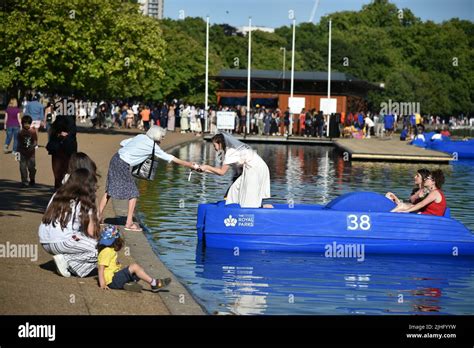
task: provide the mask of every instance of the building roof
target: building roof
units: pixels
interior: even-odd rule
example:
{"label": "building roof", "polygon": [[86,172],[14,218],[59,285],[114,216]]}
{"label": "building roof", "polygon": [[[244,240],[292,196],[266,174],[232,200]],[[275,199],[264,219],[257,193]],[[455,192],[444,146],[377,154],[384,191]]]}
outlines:
{"label": "building roof", "polygon": [[[323,71],[316,71],[312,72],[308,71],[294,71],[294,80],[319,81],[327,81],[328,73]],[[283,71],[279,70],[251,70],[251,79],[283,79]],[[247,69],[222,69],[215,78],[247,78]],[[348,82],[363,81],[351,75],[339,72],[331,72],[331,81],[346,81]],[[291,76],[291,71],[285,71],[285,80],[290,80]]]}
{"label": "building roof", "polygon": [[[283,76],[283,71],[279,70],[251,70],[251,88],[253,92],[290,93],[290,86],[291,72],[286,70]],[[334,71],[331,75],[331,91],[333,95],[345,95],[366,96],[368,91],[383,89],[376,84],[359,79],[349,74]],[[322,94],[327,92],[328,79],[327,72],[321,71],[296,71],[294,74],[295,83],[294,88],[294,93],[318,94]],[[212,76],[213,79],[220,82],[219,91],[247,91],[247,70],[243,69],[222,69],[217,76]]]}

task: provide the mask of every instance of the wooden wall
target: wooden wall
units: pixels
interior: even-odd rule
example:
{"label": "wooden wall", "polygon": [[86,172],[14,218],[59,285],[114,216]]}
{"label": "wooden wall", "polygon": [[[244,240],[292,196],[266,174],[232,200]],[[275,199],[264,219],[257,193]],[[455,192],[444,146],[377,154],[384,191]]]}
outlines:
{"label": "wooden wall", "polygon": [[[253,98],[277,98],[279,107],[283,112],[288,106],[289,94],[265,93],[252,93],[251,96]],[[306,95],[294,94],[294,97],[305,97],[305,108],[310,110],[314,108],[314,109],[319,110],[320,106],[320,99],[328,97],[325,95]],[[342,113],[347,113],[347,96],[331,96],[337,99],[337,112]],[[218,91],[217,96],[218,104],[221,97],[246,97],[246,92],[230,92]]]}

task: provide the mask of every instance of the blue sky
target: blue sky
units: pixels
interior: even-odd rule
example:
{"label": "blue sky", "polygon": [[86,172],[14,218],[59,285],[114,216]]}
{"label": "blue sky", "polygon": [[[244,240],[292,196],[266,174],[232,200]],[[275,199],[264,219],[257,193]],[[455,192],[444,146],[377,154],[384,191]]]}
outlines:
{"label": "blue sky", "polygon": [[[210,16],[211,23],[227,23],[236,27],[247,25],[249,16],[252,16],[252,24],[259,26],[277,27],[289,24],[288,13],[290,9],[295,11],[297,23],[308,21],[316,0],[165,0],[164,9],[164,15],[169,18],[178,19],[181,10],[184,11],[185,16],[202,17]],[[474,0],[390,0],[399,8],[409,8],[415,15],[423,20],[431,20],[438,22],[456,17],[474,21]],[[317,22],[321,16],[337,11],[354,10],[360,10],[363,5],[372,2],[369,0],[319,0],[319,5],[313,22]]]}

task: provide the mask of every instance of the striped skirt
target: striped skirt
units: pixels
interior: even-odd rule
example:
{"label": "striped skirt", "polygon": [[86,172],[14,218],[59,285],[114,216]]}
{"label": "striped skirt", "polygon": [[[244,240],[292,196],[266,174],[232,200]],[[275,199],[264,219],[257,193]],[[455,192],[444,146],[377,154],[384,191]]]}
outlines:
{"label": "striped skirt", "polygon": [[62,254],[67,262],[69,271],[74,274],[80,277],[84,277],[90,274],[97,266],[97,259],[98,255],[97,248],[97,241],[91,238],[81,235],[77,241],[72,238],[63,242],[42,244],[45,251],[52,255]]}

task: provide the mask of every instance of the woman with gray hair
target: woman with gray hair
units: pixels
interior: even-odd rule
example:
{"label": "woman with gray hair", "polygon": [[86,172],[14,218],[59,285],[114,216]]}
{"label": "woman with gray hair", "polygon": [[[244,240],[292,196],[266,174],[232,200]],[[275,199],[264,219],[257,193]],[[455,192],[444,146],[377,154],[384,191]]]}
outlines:
{"label": "woman with gray hair", "polygon": [[122,200],[128,200],[128,210],[125,230],[130,231],[140,231],[142,230],[137,223],[133,223],[133,214],[139,193],[134,178],[131,173],[131,168],[145,161],[152,153],[154,146],[155,150],[155,157],[159,158],[168,162],[172,162],[193,169],[198,169],[199,166],[175,157],[165,152],[160,148],[159,144],[166,134],[166,130],[158,126],[153,126],[148,130],[146,134],[141,134],[131,138],[123,140],[120,144],[122,146],[110,161],[106,185],[106,191],[100,202],[99,209],[100,220],[103,220],[103,212],[110,198]]}

